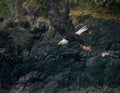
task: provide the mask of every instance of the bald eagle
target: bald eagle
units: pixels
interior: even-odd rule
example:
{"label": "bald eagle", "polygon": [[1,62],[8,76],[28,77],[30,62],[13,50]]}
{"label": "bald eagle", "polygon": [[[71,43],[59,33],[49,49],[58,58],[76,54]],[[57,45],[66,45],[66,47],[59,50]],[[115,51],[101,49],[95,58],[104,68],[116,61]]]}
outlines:
{"label": "bald eagle", "polygon": [[84,42],[83,41],[80,37],[80,36],[83,32],[87,31],[88,28],[85,26],[84,26],[76,32],[75,33],[74,27],[72,21],[69,16],[70,11],[69,4],[69,0],[67,0],[65,3],[65,9],[63,14],[61,14],[57,6],[54,2],[49,3],[48,8],[49,12],[48,10],[48,17],[53,28],[54,26],[55,30],[55,33],[54,31],[53,37],[55,36],[56,32],[56,31],[60,34],[63,39],[59,42],[58,41],[58,45],[63,45],[68,44],[68,43],[73,41],[77,41],[81,44],[80,47],[82,48],[84,47],[85,49],[88,47],[84,46]]}
{"label": "bald eagle", "polygon": [[66,34],[62,40],[58,42],[58,45],[65,45],[69,43],[69,42],[76,41],[81,42],[79,43],[83,44],[83,42],[80,38],[79,36],[84,32],[88,30],[89,29],[85,26],[84,26],[77,31],[78,32],[72,33],[66,33]]}

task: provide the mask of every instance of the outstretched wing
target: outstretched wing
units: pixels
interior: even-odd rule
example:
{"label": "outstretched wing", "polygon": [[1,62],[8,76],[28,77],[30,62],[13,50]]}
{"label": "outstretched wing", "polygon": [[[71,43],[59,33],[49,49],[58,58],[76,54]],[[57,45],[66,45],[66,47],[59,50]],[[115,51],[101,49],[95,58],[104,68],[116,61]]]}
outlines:
{"label": "outstretched wing", "polygon": [[70,12],[69,7],[69,0],[67,0],[65,4],[67,4],[65,6],[65,10],[63,14],[63,16],[60,12],[59,9],[56,4],[52,2],[53,3],[49,4],[49,9],[48,16],[50,20],[51,24],[56,30],[56,32],[57,30],[59,34],[63,37],[67,35],[67,33],[72,33],[70,32],[74,31],[74,27],[72,22],[70,18],[69,17],[69,10]]}
{"label": "outstretched wing", "polygon": [[88,30],[89,29],[85,26],[84,26],[81,28],[76,32],[75,33],[75,34],[80,35],[84,32]]}
{"label": "outstretched wing", "polygon": [[64,22],[66,29],[66,33],[74,32],[74,27],[72,21],[69,16],[70,10],[69,0],[64,0],[66,1],[65,4],[65,10],[63,15],[64,19],[63,17],[64,20]]}

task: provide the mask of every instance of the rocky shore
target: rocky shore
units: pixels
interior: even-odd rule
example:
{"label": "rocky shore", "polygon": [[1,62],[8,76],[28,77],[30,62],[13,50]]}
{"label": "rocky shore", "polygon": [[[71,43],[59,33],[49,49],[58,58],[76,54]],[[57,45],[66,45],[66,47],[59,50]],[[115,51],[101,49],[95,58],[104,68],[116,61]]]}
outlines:
{"label": "rocky shore", "polygon": [[[92,52],[87,52],[81,49],[79,42],[73,42],[65,46],[58,46],[57,44],[61,39],[60,35],[57,33],[53,39],[52,37],[54,29],[48,29],[47,25],[37,27],[31,30],[31,26],[28,21],[16,22],[12,22],[7,24],[0,32],[0,87],[1,85],[0,93],[62,93],[66,90],[67,91],[82,91],[82,89],[86,89],[90,87],[100,87],[119,88],[120,84],[120,27],[120,21],[113,20],[97,19],[89,15],[84,16],[77,17],[77,22],[74,24],[76,31],[85,24],[88,28],[88,31],[82,34],[81,37],[88,46],[89,44],[92,48]],[[102,58],[102,52],[106,52],[110,54]],[[84,93],[92,93],[90,91]],[[2,89],[5,90],[7,91],[2,91]],[[118,92],[112,92],[115,93],[120,93]],[[98,92],[93,92],[94,93]]]}

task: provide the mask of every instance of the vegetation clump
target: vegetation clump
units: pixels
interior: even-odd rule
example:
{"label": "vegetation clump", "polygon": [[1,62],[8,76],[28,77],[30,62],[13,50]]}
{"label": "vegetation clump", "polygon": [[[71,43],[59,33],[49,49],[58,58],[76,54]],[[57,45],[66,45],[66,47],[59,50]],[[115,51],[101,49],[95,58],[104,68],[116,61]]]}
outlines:
{"label": "vegetation clump", "polygon": [[3,0],[0,0],[0,14],[5,13],[7,13],[9,10],[8,4]]}

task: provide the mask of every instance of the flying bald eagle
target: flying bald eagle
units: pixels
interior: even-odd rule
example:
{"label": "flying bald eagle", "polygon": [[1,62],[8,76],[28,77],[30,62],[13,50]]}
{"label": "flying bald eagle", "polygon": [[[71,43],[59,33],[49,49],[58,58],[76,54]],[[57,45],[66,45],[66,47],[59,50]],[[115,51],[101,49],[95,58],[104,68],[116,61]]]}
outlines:
{"label": "flying bald eagle", "polygon": [[80,36],[83,32],[87,31],[88,28],[85,26],[84,26],[77,31],[78,32],[72,33],[67,33],[62,40],[58,42],[58,45],[64,45],[68,44],[68,43],[73,41],[77,41],[83,44],[83,42],[80,38]]}
{"label": "flying bald eagle", "polygon": [[73,41],[77,41],[81,44],[80,46],[81,48],[85,47],[83,48],[85,49],[89,47],[84,46],[84,43],[83,40],[80,39],[80,35],[84,32],[87,31],[88,28],[85,26],[84,26],[76,32],[75,33],[74,27],[72,21],[69,16],[70,11],[69,4],[69,0],[67,0],[65,3],[65,9],[63,14],[61,14],[56,4],[52,2],[50,4],[49,2],[48,8],[49,12],[48,10],[48,16],[52,26],[55,28],[55,33],[54,31],[53,38],[55,35],[57,30],[58,32],[61,36],[63,38],[59,43],[58,41],[58,45],[63,45],[68,44],[68,43]]}
{"label": "flying bald eagle", "polygon": [[66,34],[66,35],[62,40],[58,42],[58,45],[66,45],[70,42],[74,41],[78,41],[80,44],[80,48],[81,48],[86,51],[91,52],[92,51],[91,46],[88,46],[84,45],[84,44],[83,40],[80,39],[80,35],[84,32],[87,31],[88,28],[85,26],[82,27],[82,28],[77,31],[78,32],[72,33]]}

